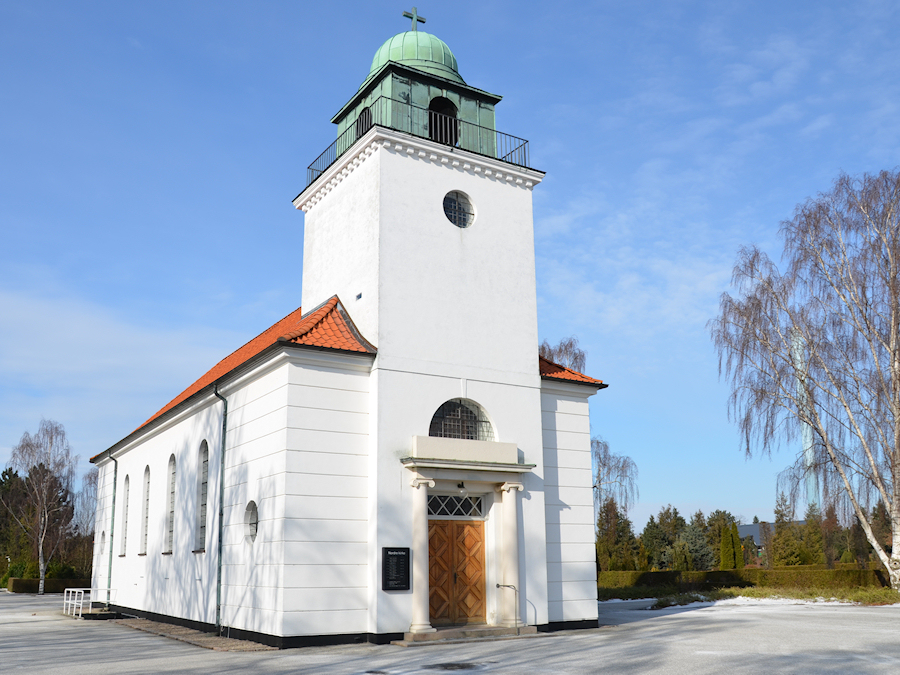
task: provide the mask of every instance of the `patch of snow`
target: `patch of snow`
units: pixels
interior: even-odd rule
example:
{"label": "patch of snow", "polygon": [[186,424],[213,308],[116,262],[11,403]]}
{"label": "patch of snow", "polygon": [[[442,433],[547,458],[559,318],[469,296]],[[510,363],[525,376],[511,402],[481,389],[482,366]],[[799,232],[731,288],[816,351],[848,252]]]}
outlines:
{"label": "patch of snow", "polygon": [[[739,597],[714,601],[696,602],[685,605],[679,607],[720,606],[767,605],[771,606],[798,605],[838,606],[857,605],[861,603],[839,600],[835,598],[826,599],[822,597],[814,599],[799,599],[783,597],[756,598],[740,596]],[[900,607],[900,603],[890,605],[881,605],[891,607]]]}
{"label": "patch of snow", "polygon": [[674,605],[658,608],[650,607],[649,609],[656,611],[661,611],[671,609],[696,608],[713,606],[718,603],[712,601],[697,601],[681,605]]}

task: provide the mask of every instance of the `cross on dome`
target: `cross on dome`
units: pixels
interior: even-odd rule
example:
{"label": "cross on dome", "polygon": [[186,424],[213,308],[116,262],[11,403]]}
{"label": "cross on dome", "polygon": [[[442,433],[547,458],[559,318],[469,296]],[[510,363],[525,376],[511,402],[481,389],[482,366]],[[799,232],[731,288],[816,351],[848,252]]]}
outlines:
{"label": "cross on dome", "polygon": [[414,6],[411,13],[407,11],[403,11],[403,17],[408,18],[412,20],[412,31],[417,31],[417,23],[425,23],[426,21],[425,17],[420,17],[417,13],[417,8]]}

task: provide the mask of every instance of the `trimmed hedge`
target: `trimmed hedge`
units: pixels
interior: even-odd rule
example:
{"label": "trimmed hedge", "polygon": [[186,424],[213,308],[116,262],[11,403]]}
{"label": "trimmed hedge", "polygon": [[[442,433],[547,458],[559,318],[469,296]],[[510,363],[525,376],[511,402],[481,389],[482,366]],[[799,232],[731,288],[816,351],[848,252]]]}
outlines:
{"label": "trimmed hedge", "polygon": [[[44,593],[63,593],[66,588],[89,588],[91,585],[91,579],[45,579]],[[15,593],[38,593],[39,589],[39,579],[10,578],[7,587],[7,591]]]}
{"label": "trimmed hedge", "polygon": [[774,570],[746,568],[733,570],[690,572],[667,571],[655,572],[624,571],[598,572],[598,588],[654,587],[677,587],[685,591],[712,588],[751,586],[807,588],[849,588],[889,586],[889,582],[882,570],[843,569],[839,570],[783,569]]}

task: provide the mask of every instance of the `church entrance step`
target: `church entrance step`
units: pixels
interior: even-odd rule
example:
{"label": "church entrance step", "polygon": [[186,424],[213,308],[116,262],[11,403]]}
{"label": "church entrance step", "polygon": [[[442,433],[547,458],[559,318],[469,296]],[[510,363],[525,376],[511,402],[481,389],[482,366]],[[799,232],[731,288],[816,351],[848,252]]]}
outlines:
{"label": "church entrance step", "polygon": [[468,625],[439,628],[433,633],[405,633],[403,640],[394,641],[390,644],[407,647],[412,646],[423,646],[437,644],[458,643],[480,641],[489,641],[544,636],[544,633],[538,633],[536,626],[522,626],[514,628],[483,625],[477,626]]}
{"label": "church entrance step", "polygon": [[85,611],[80,618],[87,620],[110,620],[121,619],[122,617],[121,613],[94,608],[89,611]]}

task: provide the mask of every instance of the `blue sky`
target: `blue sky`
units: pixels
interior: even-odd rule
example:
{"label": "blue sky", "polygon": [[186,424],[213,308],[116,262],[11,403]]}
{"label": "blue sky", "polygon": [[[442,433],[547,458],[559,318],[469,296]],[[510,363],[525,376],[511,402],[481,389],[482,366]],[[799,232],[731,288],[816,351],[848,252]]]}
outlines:
{"label": "blue sky", "polygon": [[[896,168],[900,146],[900,6],[891,2],[585,2],[574,5],[481,0],[419,5],[428,30],[451,45],[467,83],[505,96],[498,108],[498,129],[531,141],[532,163],[548,176],[534,192],[540,334],[552,342],[574,333],[588,353],[588,373],[611,383],[592,400],[592,429],[640,466],[640,501],[630,512],[638,529],[667,502],[684,513],[721,508],[746,518],[771,519],[777,474],[797,452],[789,447],[769,458],[745,459],[726,409],[727,393],[707,331],[740,244],[757,243],[777,257],[779,225],[799,203],[827,189],[840,171],[855,174]],[[411,7],[391,2],[304,3],[296,2],[7,2],[0,11],[0,464],[25,430],[35,431],[42,416],[62,422],[82,462],[123,437],[219,359],[299,305],[303,217],[289,202],[303,186],[306,167],[335,137],[329,118],[355,93],[381,43],[410,25],[400,14]]]}

